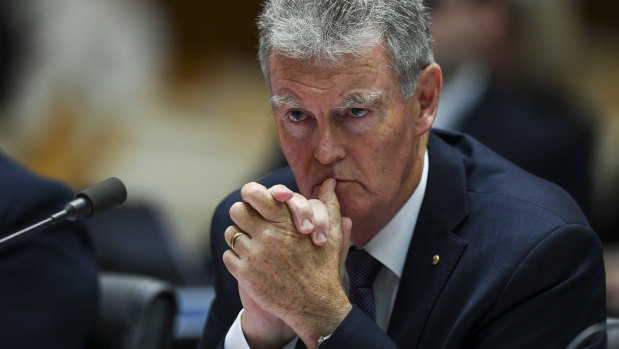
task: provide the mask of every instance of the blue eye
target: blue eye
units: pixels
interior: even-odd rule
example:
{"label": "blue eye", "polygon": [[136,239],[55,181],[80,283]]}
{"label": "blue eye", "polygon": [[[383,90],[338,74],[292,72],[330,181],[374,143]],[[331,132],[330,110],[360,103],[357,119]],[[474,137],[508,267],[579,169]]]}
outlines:
{"label": "blue eye", "polygon": [[350,108],[348,112],[349,115],[355,118],[359,118],[364,116],[368,114],[369,113],[369,109],[365,108]]}
{"label": "blue eye", "polygon": [[302,111],[296,110],[292,110],[288,112],[288,117],[291,121],[295,122],[299,122],[304,120],[305,118],[306,120],[306,116]]}

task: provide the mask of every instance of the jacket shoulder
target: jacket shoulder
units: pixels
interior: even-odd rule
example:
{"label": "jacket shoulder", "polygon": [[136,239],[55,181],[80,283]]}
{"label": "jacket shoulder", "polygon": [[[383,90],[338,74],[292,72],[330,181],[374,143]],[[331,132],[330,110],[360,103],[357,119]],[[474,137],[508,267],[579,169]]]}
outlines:
{"label": "jacket shoulder", "polygon": [[475,139],[465,134],[445,131],[433,131],[434,137],[429,146],[449,148],[453,155],[461,159],[465,167],[467,192],[477,197],[484,197],[493,202],[501,202],[509,205],[518,203],[517,207],[525,207],[536,210],[541,210],[569,224],[576,224],[589,225],[586,218],[581,209],[572,197],[564,189],[553,183],[529,173],[496,153]]}

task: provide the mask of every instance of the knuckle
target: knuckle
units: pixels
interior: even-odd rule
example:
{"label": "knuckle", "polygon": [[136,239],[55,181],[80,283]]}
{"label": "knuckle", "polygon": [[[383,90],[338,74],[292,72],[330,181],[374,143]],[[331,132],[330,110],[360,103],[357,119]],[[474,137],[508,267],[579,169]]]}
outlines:
{"label": "knuckle", "polygon": [[271,190],[276,191],[285,191],[289,190],[285,185],[281,184],[276,184],[271,187]]}
{"label": "knuckle", "polygon": [[232,235],[236,230],[235,226],[228,226],[224,232],[224,236],[227,242],[229,242]]}
{"label": "knuckle", "polygon": [[272,229],[267,227],[268,228],[263,229],[261,233],[262,241],[264,243],[268,243],[273,239],[277,236],[276,235]]}
{"label": "knuckle", "polygon": [[299,213],[305,214],[309,214],[311,211],[311,207],[308,201],[305,197],[298,193],[294,193],[293,199],[291,200],[291,204],[295,209]]}
{"label": "knuckle", "polygon": [[309,199],[308,202],[311,208],[312,207],[314,209],[326,209],[326,206],[320,200],[316,199]]}
{"label": "knuckle", "polygon": [[278,184],[277,184],[268,189],[273,198],[280,202],[285,202],[290,201],[293,197],[293,191],[289,189],[284,185]]}
{"label": "knuckle", "polygon": [[231,250],[227,250],[223,253],[222,258],[224,264],[228,270],[232,272],[233,266],[232,260],[231,260],[233,257],[233,253]]}
{"label": "knuckle", "polygon": [[244,185],[241,190],[241,197],[242,195],[243,199],[258,198],[262,195],[265,188],[265,187],[258,183],[255,182],[251,182]]}
{"label": "knuckle", "polygon": [[231,216],[237,216],[241,214],[244,211],[245,207],[244,208],[245,204],[242,202],[235,202],[230,208],[229,212]]}

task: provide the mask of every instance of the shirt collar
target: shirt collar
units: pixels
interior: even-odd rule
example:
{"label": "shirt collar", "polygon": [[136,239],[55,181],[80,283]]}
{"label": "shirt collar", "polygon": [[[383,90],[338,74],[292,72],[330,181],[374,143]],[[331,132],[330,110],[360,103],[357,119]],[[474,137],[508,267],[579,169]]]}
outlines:
{"label": "shirt collar", "polygon": [[363,247],[367,252],[384,265],[400,278],[402,273],[408,250],[413,234],[425,192],[428,174],[429,160],[427,148],[424,157],[422,176],[418,185],[412,195],[386,226],[385,226]]}

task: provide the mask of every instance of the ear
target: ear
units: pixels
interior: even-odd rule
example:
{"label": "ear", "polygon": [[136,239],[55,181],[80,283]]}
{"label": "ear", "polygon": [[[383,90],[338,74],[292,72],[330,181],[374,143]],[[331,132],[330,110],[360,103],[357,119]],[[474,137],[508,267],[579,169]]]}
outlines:
{"label": "ear", "polygon": [[415,98],[420,108],[418,117],[415,123],[415,134],[418,136],[422,135],[428,132],[431,128],[435,118],[438,106],[439,98],[442,85],[442,73],[440,68],[436,63],[432,63],[421,72],[413,98]]}

